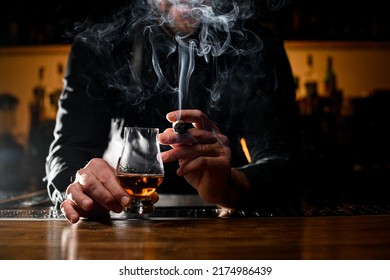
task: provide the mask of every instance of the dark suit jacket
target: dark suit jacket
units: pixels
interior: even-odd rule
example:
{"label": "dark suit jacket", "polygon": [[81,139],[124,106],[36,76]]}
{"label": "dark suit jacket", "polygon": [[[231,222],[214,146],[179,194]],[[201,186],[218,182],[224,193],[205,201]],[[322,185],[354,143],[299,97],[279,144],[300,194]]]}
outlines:
{"label": "dark suit jacket", "polygon": [[[296,170],[299,136],[297,124],[298,111],[296,106],[294,81],[282,41],[278,35],[260,27],[248,32],[240,26],[242,33],[231,32],[229,39],[223,34],[221,40],[230,44],[223,54],[205,56],[194,52],[194,69],[192,73],[181,72],[178,63],[188,56],[189,50],[185,48],[181,55],[177,42],[168,36],[160,27],[152,25],[147,29],[135,28],[125,20],[121,25],[99,24],[85,26],[75,39],[69,58],[64,89],[60,98],[56,127],[54,133],[55,138],[50,148],[46,166],[49,193],[54,202],[64,198],[64,192],[78,169],[82,168],[90,159],[104,156],[114,167],[121,147],[122,130],[124,126],[158,127],[162,131],[171,125],[164,116],[169,112],[181,108],[198,108],[211,118],[223,133],[229,137],[232,154],[232,166],[241,169],[252,182],[254,203],[267,203],[271,201],[280,201],[291,193]],[[165,164],[166,175],[163,183],[159,188],[159,193],[186,193],[195,191],[183,178],[176,176],[177,163]],[[247,159],[239,142],[244,137],[250,153],[251,163]],[[189,69],[186,63],[181,69]],[[184,73],[189,80],[182,79]]]}

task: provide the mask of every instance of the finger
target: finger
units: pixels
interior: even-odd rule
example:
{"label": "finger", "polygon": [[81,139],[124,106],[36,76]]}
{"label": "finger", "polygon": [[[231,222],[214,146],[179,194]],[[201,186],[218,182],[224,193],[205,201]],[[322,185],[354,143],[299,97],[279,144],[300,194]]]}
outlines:
{"label": "finger", "polygon": [[184,121],[185,122],[191,123],[197,128],[206,130],[211,131],[215,131],[219,132],[218,128],[214,125],[211,121],[202,111],[198,110],[179,110],[168,113],[166,117],[167,117],[168,121],[173,122],[180,120]]}
{"label": "finger", "polygon": [[[78,180],[76,183],[80,186],[81,192],[77,187],[69,191],[70,197],[74,202],[84,210],[88,211],[92,209],[94,203],[96,202],[100,204],[107,209],[116,212],[121,212],[124,206],[121,205],[110,192],[106,188],[95,176],[88,174],[81,174],[83,175],[77,176]],[[86,203],[91,201],[92,207]],[[86,199],[85,196],[89,196],[89,200]]]}
{"label": "finger", "polygon": [[[101,204],[108,209],[113,211],[117,209],[117,205],[118,203],[114,197],[97,178],[93,175],[89,173],[84,173],[84,170],[78,170],[76,177],[76,182],[81,186],[82,192],[92,198],[96,201]],[[81,203],[86,203],[82,199],[83,197],[80,192],[75,192],[77,191],[73,190],[69,193],[72,195],[71,199],[78,205],[84,209],[83,204]],[[85,208],[85,210],[89,210],[91,208]]]}
{"label": "finger", "polygon": [[74,204],[74,202],[68,199],[61,203],[60,207],[61,211],[67,220],[72,223],[76,223],[79,221],[80,217],[80,216],[77,210],[74,208],[78,206]]}
{"label": "finger", "polygon": [[67,197],[70,200],[84,210],[87,211],[91,210],[93,206],[93,201],[90,197],[85,194],[83,189],[81,185],[77,182],[76,182],[69,185],[66,191]]}
{"label": "finger", "polygon": [[175,132],[174,131],[172,128],[166,128],[163,133],[161,133],[157,136],[158,140],[161,145],[167,145],[182,144],[186,144],[186,142],[192,142],[194,141],[189,141],[190,136],[187,134],[179,134]]}
{"label": "finger", "polygon": [[164,152],[161,155],[164,162],[170,162],[178,160],[182,160],[186,159],[191,160],[197,157],[202,156],[215,157],[220,156],[223,151],[223,149],[221,149],[219,145],[207,145],[195,144],[197,145],[187,146],[179,146],[174,149]]}
{"label": "finger", "polygon": [[151,195],[151,202],[154,204],[158,202],[159,198],[159,194],[157,192],[153,192]]}
{"label": "finger", "polygon": [[[187,159],[184,160],[180,162],[180,165],[177,171],[178,176],[185,176],[189,174],[195,170],[197,171],[208,170],[217,169],[222,170],[224,166],[229,167],[230,167],[225,157],[219,156],[221,157],[197,157],[191,160]],[[219,176],[222,174],[215,174],[215,176]]]}
{"label": "finger", "polygon": [[96,202],[93,205],[93,210],[89,211],[86,211],[81,208],[77,205],[71,200],[70,199],[66,199],[61,205],[60,207],[62,212],[67,219],[68,220],[72,223],[77,223],[80,219],[81,217],[108,218],[109,216],[109,211],[104,207]]}
{"label": "finger", "polygon": [[[174,132],[173,128],[167,128],[162,133],[170,133],[170,132]],[[160,133],[161,134],[161,133]]]}
{"label": "finger", "polygon": [[228,145],[228,140],[226,136],[205,130],[199,129],[192,129],[184,134],[180,134],[169,132],[160,134],[158,137],[160,144],[165,145],[173,145],[177,144],[186,145],[191,145],[200,143],[203,144],[212,144],[216,142],[220,142],[221,144]]}
{"label": "finger", "polygon": [[219,133],[215,133],[215,131],[210,132],[210,131],[199,129],[195,129],[190,132],[191,140],[195,141],[194,143],[208,144],[212,144],[217,142],[222,145],[227,146],[229,145],[229,141],[228,137],[224,135]]}
{"label": "finger", "polygon": [[118,212],[119,210],[118,203],[123,207],[129,205],[130,201],[129,195],[119,184],[116,178],[115,171],[107,162],[102,159],[94,158],[85,167],[77,172],[76,179],[83,187],[83,190],[104,206],[111,210]]}
{"label": "finger", "polygon": [[[87,164],[86,168],[89,168],[94,176],[97,180],[98,185],[103,185],[106,190],[111,194],[114,199],[124,207],[129,205],[131,199],[128,193],[124,189],[118,182],[116,177],[115,170],[107,164],[107,162],[101,159],[93,159]],[[105,199],[111,199],[107,193],[105,195]],[[98,201],[105,205],[104,200]]]}
{"label": "finger", "polygon": [[[97,207],[102,208],[113,211],[118,213],[123,211],[123,206],[116,202],[111,204],[108,202],[104,204],[99,202],[94,195],[87,196],[84,192],[82,186],[78,183],[74,183],[68,187],[67,192],[67,198],[73,202],[76,205],[79,212],[82,211],[85,213],[89,213],[93,215],[95,210]],[[94,196],[94,199],[90,198]]]}

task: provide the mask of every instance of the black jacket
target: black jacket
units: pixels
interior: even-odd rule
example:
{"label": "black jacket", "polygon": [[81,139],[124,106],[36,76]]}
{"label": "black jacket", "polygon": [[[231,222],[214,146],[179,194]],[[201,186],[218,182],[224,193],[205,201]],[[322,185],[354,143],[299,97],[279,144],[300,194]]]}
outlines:
{"label": "black jacket", "polygon": [[[126,126],[158,127],[162,131],[171,125],[164,116],[169,112],[181,108],[197,108],[209,116],[229,139],[232,152],[232,166],[240,169],[247,175],[253,186],[253,196],[258,204],[279,201],[297,190],[292,190],[296,172],[299,136],[297,124],[298,113],[295,101],[295,87],[289,63],[282,41],[277,34],[260,27],[243,33],[232,33],[230,40],[231,46],[221,55],[207,57],[194,54],[195,68],[190,77],[188,89],[184,86],[183,100],[179,102],[177,90],[180,86],[178,44],[158,26],[143,29],[131,27],[127,20],[113,28],[107,24],[88,26],[76,37],[69,57],[64,89],[60,98],[56,125],[54,133],[55,138],[50,148],[46,166],[49,193],[54,203],[64,199],[64,192],[78,169],[82,168],[91,158],[104,157],[114,166],[121,148],[122,128]],[[186,193],[195,191],[183,178],[176,176],[177,163],[165,164],[165,178],[158,193]],[[247,159],[239,142],[244,137],[250,153],[251,163]]]}

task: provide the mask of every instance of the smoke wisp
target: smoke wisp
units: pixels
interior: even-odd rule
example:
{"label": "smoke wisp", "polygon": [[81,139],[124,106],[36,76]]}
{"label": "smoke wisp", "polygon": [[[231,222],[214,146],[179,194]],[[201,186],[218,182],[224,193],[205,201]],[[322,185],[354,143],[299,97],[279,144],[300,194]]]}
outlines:
{"label": "smoke wisp", "polygon": [[[219,109],[218,102],[228,87],[231,94],[245,94],[250,88],[255,75],[262,75],[255,72],[251,64],[255,65],[261,51],[263,46],[262,39],[254,32],[245,28],[243,23],[256,15],[256,1],[246,0],[229,1],[225,0],[212,1],[208,0],[133,0],[128,4],[108,22],[90,24],[84,23],[76,26],[81,42],[89,47],[100,60],[102,66],[98,75],[104,83],[103,87],[123,93],[128,101],[135,105],[153,96],[157,90],[170,94],[177,94],[178,101],[177,105],[180,110],[183,105],[192,106],[188,94],[192,77],[195,72],[202,72],[203,69],[197,58],[202,58],[205,64],[212,64],[212,83],[208,84],[206,89],[210,98],[210,106]],[[177,57],[176,74],[168,73],[165,66],[175,53]],[[284,5],[286,1],[280,0],[265,0],[270,10],[278,9]],[[131,46],[129,52],[121,51],[121,44],[127,44]],[[146,72],[146,65],[151,65],[153,73]],[[150,48],[151,52],[149,57],[147,52],[146,43]],[[152,76],[156,77],[156,82],[151,84]],[[223,56],[228,57],[227,61],[219,58]],[[233,74],[236,79],[231,79]]]}

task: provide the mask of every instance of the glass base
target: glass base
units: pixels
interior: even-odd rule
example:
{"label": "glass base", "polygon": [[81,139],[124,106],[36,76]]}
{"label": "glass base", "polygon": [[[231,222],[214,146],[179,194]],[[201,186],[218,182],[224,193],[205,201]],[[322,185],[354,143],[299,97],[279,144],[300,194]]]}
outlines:
{"label": "glass base", "polygon": [[129,213],[140,214],[149,214],[153,212],[154,210],[154,204],[148,199],[132,199],[132,200],[129,206],[125,208],[125,212]]}

